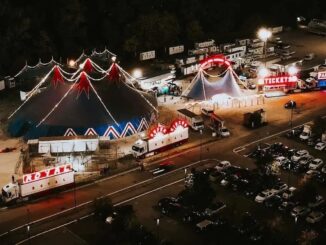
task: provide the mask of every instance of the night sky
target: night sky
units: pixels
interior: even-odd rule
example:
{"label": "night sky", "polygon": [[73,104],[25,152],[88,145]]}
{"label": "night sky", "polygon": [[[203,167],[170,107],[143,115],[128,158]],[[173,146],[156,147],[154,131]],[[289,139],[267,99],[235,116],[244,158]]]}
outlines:
{"label": "night sky", "polygon": [[318,0],[289,0],[259,1],[191,0],[96,0],[92,1],[84,0],[21,1],[15,0],[0,0],[0,75],[11,75],[27,62],[34,65],[40,57],[45,61],[49,60],[52,55],[56,59],[76,58],[83,50],[88,51],[95,48],[99,50],[107,47],[127,62],[133,59],[135,53],[152,49],[161,50],[169,46],[183,44],[190,47],[196,41],[202,41],[212,37],[219,43],[227,41],[237,37],[252,36],[260,25],[283,25],[295,27],[296,16],[304,16],[308,20],[312,18],[321,18],[326,19],[326,1]]}

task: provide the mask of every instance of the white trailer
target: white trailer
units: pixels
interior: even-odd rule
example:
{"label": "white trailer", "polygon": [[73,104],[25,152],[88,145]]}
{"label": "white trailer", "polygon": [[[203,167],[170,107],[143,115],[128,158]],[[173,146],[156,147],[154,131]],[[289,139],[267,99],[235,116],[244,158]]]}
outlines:
{"label": "white trailer", "polygon": [[186,141],[189,138],[188,127],[184,127],[180,126],[177,129],[172,132],[166,134],[162,134],[158,135],[153,138],[140,139],[136,141],[132,147],[132,152],[135,158],[147,157],[153,155],[160,151],[162,151],[167,148],[172,146],[179,145]]}
{"label": "white trailer", "polygon": [[201,116],[197,115],[196,114],[192,112],[187,109],[179,109],[178,112],[178,116],[183,119],[185,119],[190,127],[196,131],[197,131],[204,128],[204,122]]}
{"label": "white trailer", "polygon": [[36,172],[23,175],[21,179],[9,183],[2,188],[2,199],[4,203],[9,203],[17,200],[26,198],[33,195],[39,194],[43,192],[70,184],[74,183],[74,172],[70,163],[69,164],[61,165]]}

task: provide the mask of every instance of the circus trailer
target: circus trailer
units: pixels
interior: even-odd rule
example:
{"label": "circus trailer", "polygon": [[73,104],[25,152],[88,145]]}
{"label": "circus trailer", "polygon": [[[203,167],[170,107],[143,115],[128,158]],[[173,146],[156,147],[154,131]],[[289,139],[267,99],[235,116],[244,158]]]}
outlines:
{"label": "circus trailer", "polygon": [[202,117],[192,112],[187,109],[179,109],[178,112],[179,117],[185,119],[190,127],[194,130],[197,131],[204,128],[204,122]]}
{"label": "circus trailer", "polygon": [[147,137],[143,139],[140,139],[135,142],[132,147],[132,153],[135,158],[142,158],[154,155],[159,152],[166,150],[174,146],[180,145],[186,141],[187,141],[189,137],[188,126],[186,121],[181,119],[182,120],[177,120],[173,122],[170,128],[165,127],[165,126],[160,124],[150,130]]}
{"label": "circus trailer", "polygon": [[58,166],[49,168],[41,170],[36,172],[24,174],[20,180],[15,181],[13,177],[13,181],[5,185],[2,189],[2,202],[7,203],[25,200],[32,196],[38,195],[45,192],[74,183],[74,172],[71,164],[66,164]]}

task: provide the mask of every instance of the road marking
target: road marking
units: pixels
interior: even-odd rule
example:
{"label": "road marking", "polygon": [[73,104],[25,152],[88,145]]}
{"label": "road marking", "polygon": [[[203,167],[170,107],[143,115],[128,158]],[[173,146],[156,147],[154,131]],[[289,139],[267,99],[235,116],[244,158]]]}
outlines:
{"label": "road marking", "polygon": [[[158,178],[161,178],[165,176],[176,172],[190,167],[195,165],[199,163],[210,161],[217,161],[217,159],[205,159],[203,160],[197,161],[187,165],[180,168],[178,168],[160,175],[145,180],[134,184],[123,188],[118,190],[101,196],[96,199],[99,199],[105,197],[111,196],[124,191],[143,184],[149,182],[150,182]],[[92,200],[82,203],[81,203],[75,206],[56,213],[49,215],[22,225],[14,228],[9,231],[10,232],[16,231],[29,225],[35,224],[50,218],[66,213],[77,208],[79,208],[89,204],[93,202],[93,200]],[[0,234],[0,238],[1,237],[8,234],[8,232],[7,232]],[[70,192],[74,191],[73,188]]]}
{"label": "road marking", "polygon": [[165,185],[157,188],[141,194],[128,199],[120,202],[114,205],[114,206],[118,206],[122,204],[126,203],[139,198],[143,196],[147,195],[160,190],[167,187],[171,186],[180,182],[184,181],[184,178],[180,179],[171,183]]}
{"label": "road marking", "polygon": [[[281,131],[277,133],[273,134],[255,141],[248,143],[233,149],[233,151],[236,155],[238,151],[238,149],[246,148],[246,147],[259,142],[263,141],[267,139],[272,138],[278,135],[282,134],[291,130],[292,129],[288,129]],[[302,124],[298,125],[294,127],[291,128],[294,129],[304,125],[305,124],[312,122],[313,121],[310,121],[306,122]],[[326,115],[325,115],[320,118],[326,118]]]}
{"label": "road marking", "polygon": [[[32,236],[28,238],[23,240],[16,243],[16,245],[19,245],[38,237],[45,234],[56,230],[69,225],[77,222],[77,221],[94,215],[94,213],[91,213],[79,219],[76,219],[74,220],[58,226],[39,233]],[[184,181],[184,178],[178,180],[165,185],[146,192],[128,199],[113,205],[114,207],[119,206],[123,204],[131,201],[141,197],[147,195],[165,188],[176,184],[181,182]]]}

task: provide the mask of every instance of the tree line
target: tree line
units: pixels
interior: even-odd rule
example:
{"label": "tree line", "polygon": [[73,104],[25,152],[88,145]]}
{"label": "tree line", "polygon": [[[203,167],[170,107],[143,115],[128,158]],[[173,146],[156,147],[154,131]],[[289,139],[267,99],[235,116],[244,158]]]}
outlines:
{"label": "tree line", "polygon": [[219,42],[226,41],[231,38],[252,35],[259,26],[266,25],[284,25],[291,26],[295,25],[296,16],[300,15],[310,18],[325,18],[326,1],[316,0],[307,1],[284,0],[265,1],[257,3],[256,1],[194,0],[121,0],[117,1],[109,0],[96,0],[92,1],[82,0],[60,0],[44,1],[32,0],[28,1],[10,0],[0,0],[0,75],[13,74],[28,61],[31,65],[36,63],[40,57],[43,61],[50,60],[52,56],[56,59],[76,58],[83,50],[88,51],[96,48],[101,51],[105,46],[126,60],[130,60],[135,53],[181,44],[190,45],[197,41],[201,41],[212,38]]}

